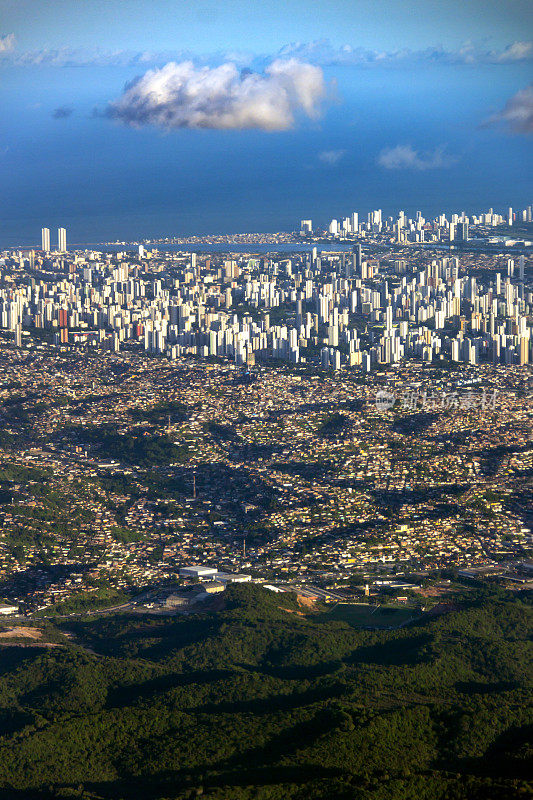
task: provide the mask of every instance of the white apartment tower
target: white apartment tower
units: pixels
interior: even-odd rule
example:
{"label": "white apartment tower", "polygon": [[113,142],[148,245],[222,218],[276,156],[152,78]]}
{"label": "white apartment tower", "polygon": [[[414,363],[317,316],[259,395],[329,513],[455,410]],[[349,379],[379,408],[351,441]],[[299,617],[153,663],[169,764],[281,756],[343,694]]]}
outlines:
{"label": "white apartment tower", "polygon": [[63,253],[67,252],[66,241],[66,228],[58,228],[58,251]]}
{"label": "white apartment tower", "polygon": [[45,253],[50,251],[50,228],[42,228],[41,233],[42,243],[42,249]]}

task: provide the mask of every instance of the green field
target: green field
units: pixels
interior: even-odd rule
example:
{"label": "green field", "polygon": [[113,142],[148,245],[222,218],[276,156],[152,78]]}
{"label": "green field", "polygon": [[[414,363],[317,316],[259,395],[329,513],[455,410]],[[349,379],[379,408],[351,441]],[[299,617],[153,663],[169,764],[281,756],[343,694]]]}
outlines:
{"label": "green field", "polygon": [[340,603],[322,616],[322,619],[327,618],[331,620],[346,622],[354,627],[396,628],[410,619],[420,617],[419,613],[412,609],[389,606],[373,606],[366,604],[356,604]]}

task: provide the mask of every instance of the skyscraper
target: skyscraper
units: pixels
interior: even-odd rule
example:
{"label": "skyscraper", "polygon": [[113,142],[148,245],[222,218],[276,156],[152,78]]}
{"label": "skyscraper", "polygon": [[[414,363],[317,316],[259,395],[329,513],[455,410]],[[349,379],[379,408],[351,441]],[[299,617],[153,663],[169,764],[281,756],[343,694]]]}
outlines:
{"label": "skyscraper", "polygon": [[42,249],[45,253],[50,251],[50,228],[42,228],[41,234],[42,238]]}
{"label": "skyscraper", "polygon": [[466,242],[469,238],[469,226],[468,222],[459,222],[456,226],[456,240]]}
{"label": "skyscraper", "polygon": [[58,251],[63,253],[67,251],[66,242],[66,228],[58,228]]}
{"label": "skyscraper", "polygon": [[353,265],[356,277],[361,277],[362,255],[362,250],[360,244],[356,244],[352,247],[353,259]]}
{"label": "skyscraper", "polygon": [[520,365],[528,364],[529,360],[529,341],[527,337],[520,337]]}

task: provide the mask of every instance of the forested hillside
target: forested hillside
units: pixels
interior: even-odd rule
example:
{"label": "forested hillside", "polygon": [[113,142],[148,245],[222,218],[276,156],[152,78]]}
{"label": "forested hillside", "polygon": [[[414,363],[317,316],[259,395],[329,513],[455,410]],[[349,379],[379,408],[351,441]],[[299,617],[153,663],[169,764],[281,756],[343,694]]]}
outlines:
{"label": "forested hillside", "polygon": [[304,615],[294,599],[248,585],[229,587],[224,610],[189,617],[109,616],[67,624],[75,638],[54,648],[10,647],[0,648],[0,798],[170,798],[174,800],[201,797],[213,800],[308,800],[314,798],[370,800],[482,800],[532,797],[533,784],[527,782],[532,754],[530,607],[527,602],[504,598],[479,598],[463,609],[399,631],[363,632],[319,614]]}

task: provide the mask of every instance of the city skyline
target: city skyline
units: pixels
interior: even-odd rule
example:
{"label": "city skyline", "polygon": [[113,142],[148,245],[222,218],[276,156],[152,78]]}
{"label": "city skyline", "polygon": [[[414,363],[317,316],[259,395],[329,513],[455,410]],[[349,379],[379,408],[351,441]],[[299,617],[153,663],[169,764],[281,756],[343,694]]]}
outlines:
{"label": "city skyline", "polygon": [[[139,244],[136,252],[96,252],[78,249],[74,256],[66,251],[67,229],[58,228],[57,250],[50,252],[50,229],[41,228],[41,251],[4,253],[4,266],[13,263],[38,275],[60,273],[56,285],[19,281],[15,294],[11,282],[0,293],[1,327],[14,332],[17,348],[22,345],[22,327],[52,330],[55,345],[105,347],[118,354],[123,345],[175,360],[184,357],[228,359],[241,367],[272,360],[327,369],[356,368],[367,374],[381,364],[400,364],[404,359],[477,365],[481,360],[526,365],[530,360],[530,295],[526,281],[526,258],[531,256],[531,241],[497,235],[499,231],[529,231],[532,221],[532,205],[520,210],[507,209],[504,216],[492,210],[471,217],[462,212],[427,220],[420,210],[413,219],[400,210],[397,217],[384,218],[381,208],[368,213],[366,220],[356,212],[329,223],[327,230],[316,231],[311,218],[301,220],[299,232],[284,240],[288,258],[272,252],[264,258],[253,257],[254,242],[247,246],[251,254],[235,257],[230,248],[211,266],[212,254],[168,252]],[[475,277],[461,278],[460,256],[473,266],[476,258],[492,260],[497,272],[485,275],[481,292]],[[349,245],[340,252],[321,251],[321,243]],[[161,278],[145,280],[152,263],[160,266]],[[416,272],[422,246],[429,248],[422,272]],[[270,311],[283,308],[283,321],[270,322]],[[309,252],[290,252],[301,240],[308,244]],[[379,259],[386,253],[384,278]],[[177,283],[169,277],[177,269]]]}
{"label": "city skyline", "polygon": [[[416,210],[415,219],[418,228],[434,225],[441,227],[447,226],[450,244],[456,238],[457,225],[466,225],[459,237],[466,241],[468,237],[468,227],[471,221],[476,225],[483,225],[494,228],[505,223],[510,229],[513,225],[532,222],[532,204],[518,210],[510,206],[506,208],[469,211],[441,211],[427,219],[423,210]],[[382,208],[369,210],[366,215],[358,211],[352,211],[346,216],[342,213],[339,218],[333,217],[328,225],[327,217],[314,224],[312,219],[302,219],[299,226],[300,234],[312,234],[318,231],[339,237],[348,233],[357,234],[371,228],[375,222],[384,223],[389,226],[393,223],[394,232],[396,236],[399,228],[403,228],[413,221],[403,209],[398,210],[396,215],[384,215]],[[41,251],[50,252],[50,228],[42,227],[41,232]],[[58,252],[66,252],[66,228],[60,227],[57,232]],[[174,237],[170,234],[161,240],[154,237],[148,237],[141,241],[148,242],[171,241]],[[243,231],[230,231],[227,236],[247,236]],[[35,243],[18,244],[21,249],[36,248]],[[286,234],[290,235],[291,231],[269,231],[266,235]],[[78,242],[73,245],[104,244],[104,242]],[[295,223],[292,227],[293,234],[299,228]],[[512,239],[510,230],[507,238]],[[213,232],[213,240],[218,235]],[[204,240],[209,241],[208,234]],[[518,233],[524,232],[517,228]]]}

